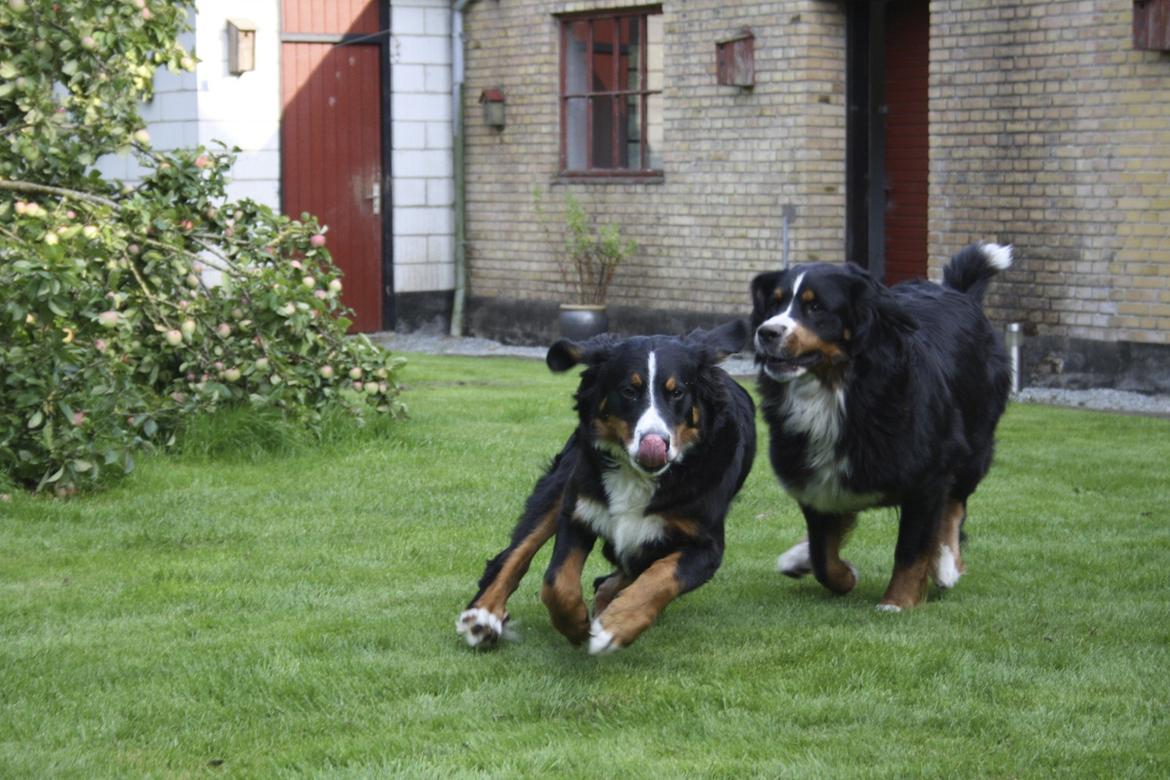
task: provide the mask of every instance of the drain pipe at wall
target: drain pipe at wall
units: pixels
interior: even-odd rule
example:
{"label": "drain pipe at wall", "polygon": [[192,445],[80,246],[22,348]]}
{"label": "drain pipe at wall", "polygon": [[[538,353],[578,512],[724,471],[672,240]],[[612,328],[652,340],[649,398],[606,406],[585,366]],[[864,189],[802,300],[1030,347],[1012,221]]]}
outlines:
{"label": "drain pipe at wall", "polygon": [[451,336],[458,337],[463,335],[467,276],[466,257],[465,190],[464,161],[464,65],[463,12],[475,0],[456,0],[452,6],[451,35],[452,59],[452,123],[454,191],[454,287],[450,331]]}

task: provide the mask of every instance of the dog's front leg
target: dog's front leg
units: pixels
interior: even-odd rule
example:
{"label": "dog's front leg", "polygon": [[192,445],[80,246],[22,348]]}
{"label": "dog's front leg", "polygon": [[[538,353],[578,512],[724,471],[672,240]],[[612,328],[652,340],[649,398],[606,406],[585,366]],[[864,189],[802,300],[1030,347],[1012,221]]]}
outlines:
{"label": "dog's front leg", "polygon": [[590,633],[590,654],[609,653],[628,646],[651,625],[668,604],[680,595],[706,582],[716,571],[721,561],[721,550],[711,547],[696,547],[674,552],[652,563],[630,585],[620,592],[594,620]]}
{"label": "dog's front leg", "polygon": [[589,635],[590,626],[588,609],[582,594],[581,578],[585,561],[595,543],[596,535],[589,529],[573,519],[570,512],[562,511],[551,561],[545,575],[541,598],[549,612],[553,626],[575,645],[581,644]]}
{"label": "dog's front leg", "polygon": [[514,530],[510,545],[488,562],[479,584],[479,591],[456,620],[456,630],[473,647],[494,647],[504,632],[508,620],[507,600],[516,589],[537,552],[555,532],[561,507],[560,495],[548,500],[538,494],[530,503],[527,511]]}

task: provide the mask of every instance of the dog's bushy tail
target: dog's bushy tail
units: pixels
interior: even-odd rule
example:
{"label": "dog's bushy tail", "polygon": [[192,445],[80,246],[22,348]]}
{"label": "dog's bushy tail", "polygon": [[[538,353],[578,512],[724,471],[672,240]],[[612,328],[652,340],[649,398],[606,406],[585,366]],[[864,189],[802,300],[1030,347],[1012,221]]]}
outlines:
{"label": "dog's bushy tail", "polygon": [[989,282],[997,273],[1010,267],[1012,263],[1012,247],[990,243],[969,245],[954,255],[944,268],[943,275],[943,286],[964,293],[981,303]]}

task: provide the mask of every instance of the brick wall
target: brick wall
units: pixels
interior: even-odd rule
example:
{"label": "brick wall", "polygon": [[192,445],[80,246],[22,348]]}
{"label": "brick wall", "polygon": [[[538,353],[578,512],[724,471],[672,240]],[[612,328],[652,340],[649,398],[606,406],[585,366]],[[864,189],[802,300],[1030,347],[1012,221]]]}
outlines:
{"label": "brick wall", "polygon": [[994,319],[1023,321],[1026,334],[1053,339],[1170,344],[1170,54],[1133,50],[1131,43],[1131,0],[1028,0],[1024,1],[938,0],[932,3],[931,98],[930,254],[935,273],[951,251],[970,240],[993,239],[1016,244],[1017,265],[993,286],[988,305]]}
{"label": "brick wall", "polygon": [[[557,260],[559,213],[543,225],[533,205],[533,188],[543,190],[545,203],[557,210],[565,192],[572,192],[600,222],[616,222],[641,245],[641,252],[618,271],[609,300],[617,306],[745,314],[750,277],[781,262],[781,208],[788,202],[798,207],[790,238],[793,261],[842,258],[844,203],[844,10],[842,4],[817,0],[741,3],[695,0],[662,3],[666,39],[665,60],[663,180],[652,184],[566,183],[557,179],[559,159],[557,13],[604,8],[630,8],[630,2],[541,2],[537,0],[503,0],[471,4],[466,15],[466,174],[469,292],[478,297],[555,301],[566,300]],[[755,33],[756,86],[747,91],[716,85],[714,43],[746,26]],[[478,101],[482,89],[500,87],[507,98],[507,126],[502,132],[486,127]]]}

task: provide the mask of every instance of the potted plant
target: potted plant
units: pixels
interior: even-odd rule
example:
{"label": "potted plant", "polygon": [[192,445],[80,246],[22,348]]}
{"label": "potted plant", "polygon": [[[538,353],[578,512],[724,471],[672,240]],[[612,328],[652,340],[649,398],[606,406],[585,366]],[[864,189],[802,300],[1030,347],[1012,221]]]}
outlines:
{"label": "potted plant", "polygon": [[[572,193],[565,195],[563,252],[560,256],[560,268],[572,301],[561,304],[558,319],[558,328],[562,337],[578,341],[608,330],[607,298],[609,289],[617,268],[637,251],[637,244],[633,240],[621,238],[621,228],[614,224],[606,224],[595,231],[588,215],[578,199]],[[538,214],[544,219],[540,193],[538,189],[534,195]]]}

